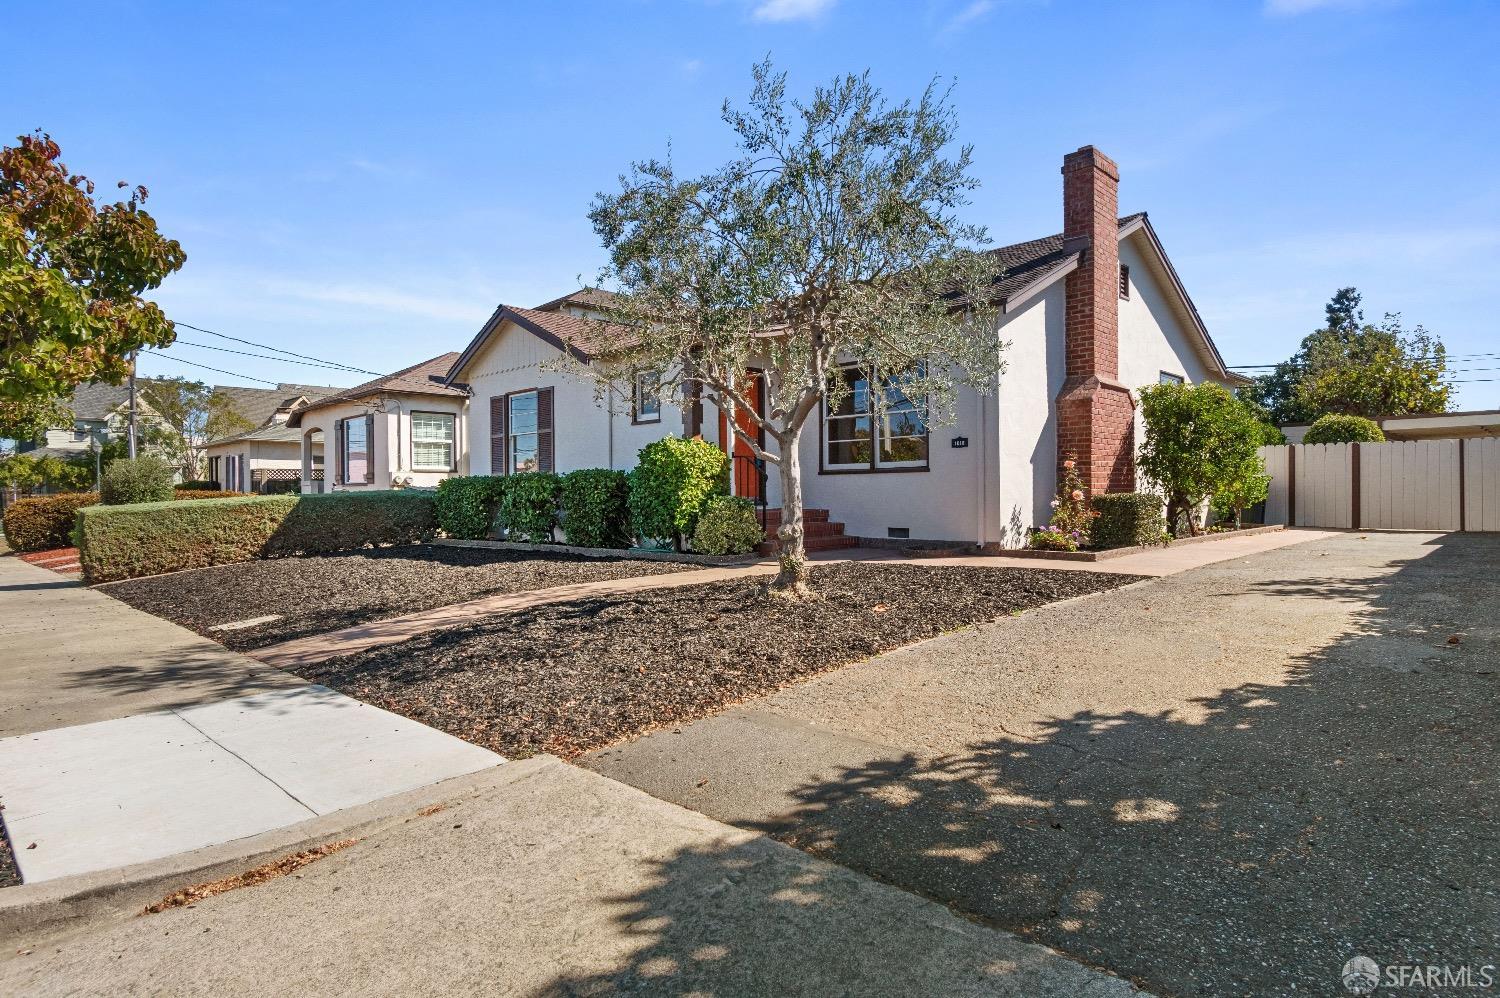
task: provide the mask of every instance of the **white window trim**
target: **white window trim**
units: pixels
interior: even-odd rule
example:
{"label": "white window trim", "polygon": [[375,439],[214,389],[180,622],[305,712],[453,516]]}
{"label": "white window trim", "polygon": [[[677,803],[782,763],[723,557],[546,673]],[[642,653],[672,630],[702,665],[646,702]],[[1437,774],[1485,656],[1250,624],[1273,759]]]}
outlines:
{"label": "white window trim", "polygon": [[[409,435],[411,451],[411,467],[414,472],[447,473],[456,470],[457,452],[457,423],[455,414],[441,411],[415,410],[410,412],[411,424]],[[418,416],[435,417],[446,420],[449,430],[447,443],[450,459],[445,465],[427,465],[417,464],[418,456],[416,432],[416,422]]]}

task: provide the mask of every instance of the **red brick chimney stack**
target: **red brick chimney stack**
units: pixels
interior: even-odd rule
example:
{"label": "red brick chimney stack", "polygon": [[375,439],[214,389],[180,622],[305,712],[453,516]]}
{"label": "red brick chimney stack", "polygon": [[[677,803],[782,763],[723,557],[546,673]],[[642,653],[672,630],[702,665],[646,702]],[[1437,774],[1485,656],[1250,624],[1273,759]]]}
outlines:
{"label": "red brick chimney stack", "polygon": [[1070,454],[1077,456],[1079,474],[1091,493],[1134,490],[1134,402],[1127,387],[1119,382],[1119,340],[1118,167],[1111,159],[1090,145],[1064,156],[1064,249],[1081,253],[1080,267],[1066,277],[1066,379],[1058,400],[1058,461]]}

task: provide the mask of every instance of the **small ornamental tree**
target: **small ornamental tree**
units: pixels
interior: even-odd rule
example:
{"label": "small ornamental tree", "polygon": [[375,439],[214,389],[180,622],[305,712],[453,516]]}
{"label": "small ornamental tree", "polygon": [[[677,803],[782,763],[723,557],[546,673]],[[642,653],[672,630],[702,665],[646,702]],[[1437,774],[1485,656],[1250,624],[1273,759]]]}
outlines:
{"label": "small ornamental tree", "polygon": [[1304,435],[1302,442],[1309,444],[1326,444],[1360,442],[1384,442],[1386,438],[1381,428],[1375,421],[1361,416],[1330,414],[1321,417],[1314,421]]}
{"label": "small ornamental tree", "polygon": [[201,382],[175,377],[139,381],[141,395],[160,420],[152,441],[164,456],[177,463],[185,477],[194,478],[202,471],[207,443],[254,429],[256,424],[236,410],[228,396]]}
{"label": "small ornamental tree", "polygon": [[140,348],[169,346],[175,336],[172,325],[157,305],[141,297],[186,262],[181,245],[160,235],[155,220],[142,208],[149,194],[143,186],[130,190],[128,200],[111,204],[96,204],[93,183],[60,163],[61,148],[46,134],[21,135],[16,146],[0,147],[0,435],[28,439],[49,425],[59,425],[63,400],[81,383],[99,380],[117,383],[128,373],[131,354]]}
{"label": "small ornamental tree", "polygon": [[1191,384],[1164,384],[1149,386],[1141,391],[1141,407],[1145,421],[1145,440],[1138,457],[1138,468],[1167,498],[1167,526],[1175,532],[1179,517],[1186,515],[1190,534],[1200,533],[1197,510],[1206,500],[1237,482],[1264,472],[1264,463],[1258,452],[1262,434],[1255,412],[1221,385],[1211,383]]}
{"label": "small ornamental tree", "polygon": [[[862,432],[885,425],[887,412],[900,411],[904,438],[920,437],[928,424],[953,420],[957,384],[991,386],[1001,366],[1001,349],[990,289],[1001,268],[994,256],[978,252],[985,233],[957,216],[977,182],[969,173],[971,150],[955,146],[956,120],[946,92],[930,86],[919,99],[890,106],[865,75],[842,76],[801,102],[787,98],[785,75],[758,64],[748,108],[723,107],[723,118],[736,135],[740,155],[707,176],[680,177],[670,162],[637,162],[617,193],[598,195],[589,216],[611,258],[601,278],[623,293],[594,339],[605,343],[583,370],[597,379],[602,393],[644,371],[659,375],[662,394],[714,401],[737,439],[778,474],[782,512],[779,531],[781,569],[771,586],[780,593],[803,593],[807,579],[799,440],[822,406],[836,408],[853,394],[857,382],[880,387],[860,394],[873,407]],[[762,406],[753,405],[746,372],[760,371]],[[908,440],[878,439],[869,443],[898,456]]]}

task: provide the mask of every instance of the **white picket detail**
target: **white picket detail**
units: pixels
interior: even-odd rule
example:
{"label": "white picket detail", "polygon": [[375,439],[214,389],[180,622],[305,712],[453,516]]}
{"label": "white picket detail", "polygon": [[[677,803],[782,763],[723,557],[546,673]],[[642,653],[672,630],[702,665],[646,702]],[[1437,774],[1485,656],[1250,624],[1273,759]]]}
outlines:
{"label": "white picket detail", "polygon": [[1500,531],[1500,438],[1473,438],[1465,441],[1465,477],[1466,529],[1478,531]]}

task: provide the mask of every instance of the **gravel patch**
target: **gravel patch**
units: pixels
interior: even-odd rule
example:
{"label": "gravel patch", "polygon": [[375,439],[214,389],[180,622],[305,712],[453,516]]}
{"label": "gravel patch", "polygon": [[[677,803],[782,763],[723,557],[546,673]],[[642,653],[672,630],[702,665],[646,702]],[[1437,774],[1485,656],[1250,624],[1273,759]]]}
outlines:
{"label": "gravel patch", "polygon": [[[245,562],[102,585],[99,590],[141,610],[173,621],[240,651],[485,596],[548,588],[564,585],[693,570],[699,566],[626,558],[608,559],[533,552],[514,552],[411,545],[324,555]],[[210,629],[262,617],[281,618],[230,630]]]}
{"label": "gravel patch", "polygon": [[820,673],[938,634],[1066,598],[1112,589],[1139,580],[1127,575],[1048,570],[844,563],[813,567],[818,599],[793,604],[765,593],[762,581],[746,579],[544,606],[298,669],[300,675],[511,757],[550,752],[565,758],[658,728],[705,716]]}

